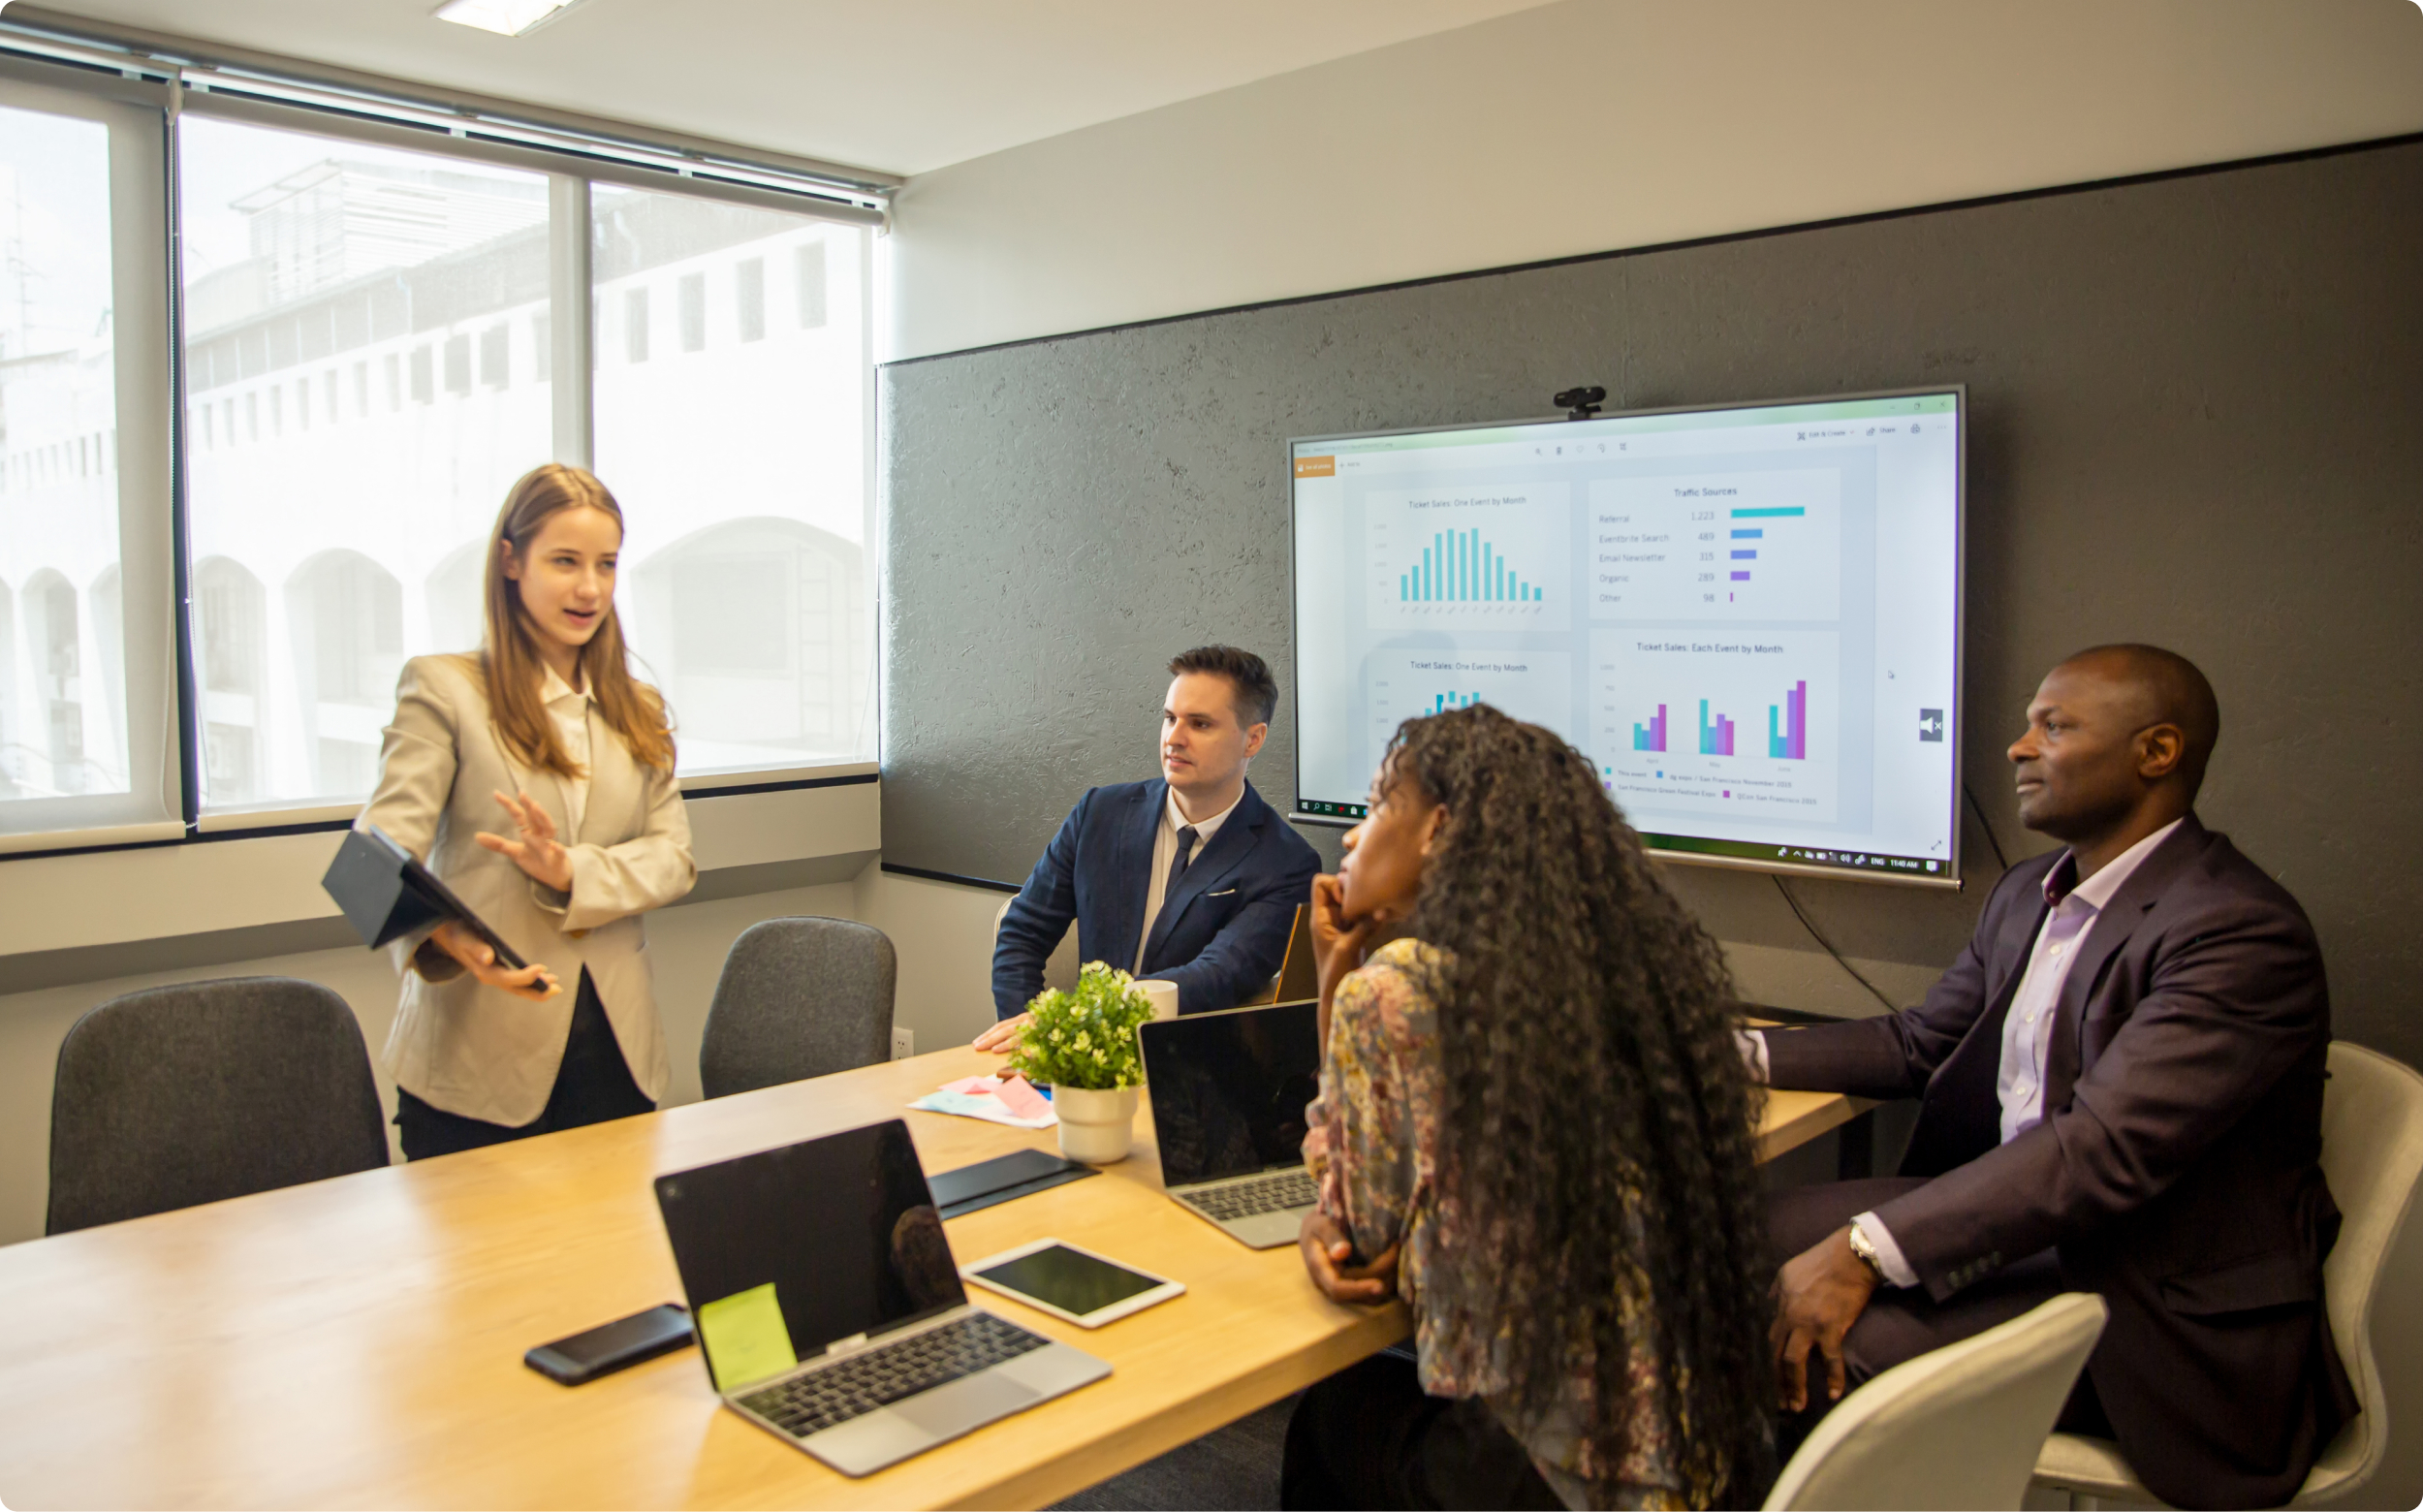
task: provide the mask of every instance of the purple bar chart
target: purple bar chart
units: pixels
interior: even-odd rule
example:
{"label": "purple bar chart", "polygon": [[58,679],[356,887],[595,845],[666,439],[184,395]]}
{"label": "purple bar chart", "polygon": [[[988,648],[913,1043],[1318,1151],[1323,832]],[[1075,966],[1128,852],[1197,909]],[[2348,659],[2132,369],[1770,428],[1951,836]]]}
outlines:
{"label": "purple bar chart", "polygon": [[1635,723],[1633,727],[1633,750],[1661,753],[1667,751],[1668,709],[1666,705],[1660,703],[1654,715],[1647,724]]}
{"label": "purple bar chart", "polygon": [[1709,699],[1699,701],[1699,754],[1729,756],[1735,755],[1735,722],[1721,714],[1715,715],[1712,723]]}
{"label": "purple bar chart", "polygon": [[1769,706],[1769,754],[1772,759],[1808,760],[1808,730],[1807,680],[1797,681],[1787,694],[1784,707]]}

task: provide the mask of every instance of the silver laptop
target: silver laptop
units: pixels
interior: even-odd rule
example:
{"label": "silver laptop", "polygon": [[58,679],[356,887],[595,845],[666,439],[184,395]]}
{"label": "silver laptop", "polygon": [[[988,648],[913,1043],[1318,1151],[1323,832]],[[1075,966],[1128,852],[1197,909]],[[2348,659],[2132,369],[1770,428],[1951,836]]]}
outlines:
{"label": "silver laptop", "polygon": [[903,1120],[894,1120],[657,1178],[656,1195],[712,1382],[725,1405],[849,1476],[862,1476],[1111,1373],[1107,1363],[969,1306],[939,1216]]}
{"label": "silver laptop", "polygon": [[1306,1109],[1317,1093],[1320,1059],[1316,1002],[1310,999],[1145,1024],[1139,1031],[1164,1189],[1180,1204],[1251,1247],[1267,1248],[1296,1242],[1304,1213],[1316,1204],[1316,1190],[1302,1159]]}

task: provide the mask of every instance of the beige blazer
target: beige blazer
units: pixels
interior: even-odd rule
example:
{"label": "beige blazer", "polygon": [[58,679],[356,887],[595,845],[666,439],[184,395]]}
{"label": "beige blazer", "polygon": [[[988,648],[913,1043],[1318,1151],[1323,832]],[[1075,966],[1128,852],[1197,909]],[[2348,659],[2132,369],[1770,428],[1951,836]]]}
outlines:
{"label": "beige blazer", "polygon": [[[553,773],[528,768],[510,755],[493,724],[480,671],[458,657],[424,655],[403,667],[393,722],[386,729],[379,786],[357,824],[375,825],[416,855],[527,961],[549,964],[564,991],[542,1004],[486,987],[434,948],[421,951],[427,929],[398,939],[391,948],[403,981],[400,1007],[381,1058],[398,1086],[446,1112],[511,1126],[527,1124],[544,1112],[565,1050],[582,969],[586,966],[635,1081],[649,1097],[662,1100],[670,1073],[640,915],[684,897],[696,880],[686,812],[674,775],[640,764],[592,706],[590,781],[581,833],[568,833],[564,786]],[[546,887],[473,839],[482,830],[513,837],[511,820],[491,794],[524,789],[553,819],[571,859],[574,884],[567,895]]]}

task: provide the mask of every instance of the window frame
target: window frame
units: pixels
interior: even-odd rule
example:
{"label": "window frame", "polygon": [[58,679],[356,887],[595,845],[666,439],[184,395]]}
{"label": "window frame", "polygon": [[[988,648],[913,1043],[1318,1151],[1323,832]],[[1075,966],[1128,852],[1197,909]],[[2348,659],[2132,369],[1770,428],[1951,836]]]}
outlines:
{"label": "window frame", "polygon": [[[90,81],[0,56],[0,104],[100,123],[108,133],[111,277],[111,356],[116,461],[117,588],[122,614],[123,684],[117,717],[125,722],[129,785],[126,793],[10,801],[11,816],[29,825],[0,833],[0,857],[55,848],[161,842],[189,833],[182,817],[183,616],[173,611],[185,592],[181,515],[173,507],[181,446],[170,435],[176,419],[168,375],[175,357],[174,294],[169,239],[173,189],[164,153],[167,96],[163,85],[118,77]],[[93,613],[90,589],[79,596],[79,616]],[[75,457],[62,453],[61,467],[72,470]],[[156,709],[170,716],[155,723],[147,714]],[[98,667],[86,681],[105,685]]]}
{"label": "window frame", "polygon": [[[160,707],[174,729],[157,763],[171,818],[136,823],[66,824],[0,835],[0,860],[338,829],[351,824],[361,802],[201,807],[205,715],[186,458],[199,440],[189,427],[177,168],[181,116],[191,113],[289,132],[545,173],[550,185],[549,299],[544,315],[554,460],[588,467],[594,458],[596,341],[590,270],[592,185],[599,183],[781,211],[855,228],[862,238],[859,284],[863,520],[868,614],[874,619],[869,721],[873,756],[880,748],[881,615],[877,576],[873,237],[889,228],[891,176],[841,170],[822,178],[796,170],[796,161],[639,128],[473,97],[469,104],[434,100],[418,87],[278,59],[287,69],[261,69],[259,54],[236,55],[238,74],[198,43],[160,52],[161,38],[105,26],[74,37],[0,18],[0,91],[46,110],[55,99],[84,117],[133,107],[157,113],[158,124],[133,175],[117,172],[117,129],[112,127],[112,249],[141,246],[141,274],[157,302],[131,345],[118,325],[119,470],[134,479],[138,450],[150,470],[140,511],[133,480],[120,488],[121,542],[121,579],[129,648],[156,630],[169,659],[146,703],[134,659],[126,664],[128,712]],[[679,780],[686,795],[706,797],[874,781],[879,762],[865,758],[692,774]],[[402,373],[390,353],[383,371],[355,373],[350,395],[376,411],[417,403],[421,387],[446,391],[446,352],[416,349]],[[128,232],[115,229],[123,177],[153,190],[146,221]],[[473,392],[488,382],[482,341],[467,354]],[[151,402],[129,404],[129,388],[148,384]],[[129,718],[130,763],[140,723]]]}

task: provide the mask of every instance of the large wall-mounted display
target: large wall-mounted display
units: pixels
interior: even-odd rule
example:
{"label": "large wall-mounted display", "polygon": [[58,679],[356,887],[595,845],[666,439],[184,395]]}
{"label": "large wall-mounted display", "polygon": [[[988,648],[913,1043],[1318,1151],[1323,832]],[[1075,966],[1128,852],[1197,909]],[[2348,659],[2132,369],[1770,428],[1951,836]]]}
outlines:
{"label": "large wall-mounted display", "polygon": [[1607,790],[1654,849],[1707,863],[1957,885],[1963,393],[1957,388],[1879,395],[1297,439],[1287,449],[1293,502],[1298,819],[1347,825],[1364,816],[1367,783],[1402,720],[1482,702],[1555,731],[1588,754]]}

